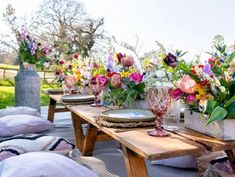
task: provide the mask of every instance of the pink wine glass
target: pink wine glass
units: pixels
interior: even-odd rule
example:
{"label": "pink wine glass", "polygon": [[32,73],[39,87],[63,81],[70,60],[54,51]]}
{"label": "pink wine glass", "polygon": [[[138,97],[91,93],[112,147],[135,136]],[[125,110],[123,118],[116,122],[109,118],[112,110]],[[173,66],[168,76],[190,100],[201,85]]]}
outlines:
{"label": "pink wine glass", "polygon": [[166,114],[170,106],[171,100],[171,93],[172,89],[170,87],[166,87],[160,86],[159,87],[155,87],[149,88],[147,98],[147,100],[151,110],[155,116],[155,120],[156,126],[155,130],[150,131],[147,133],[151,136],[162,137],[169,136],[169,133],[162,129],[163,116]]}
{"label": "pink wine glass", "polygon": [[101,106],[99,98],[99,94],[100,94],[103,88],[103,86],[97,83],[95,84],[93,84],[91,82],[90,87],[91,93],[95,96],[95,100],[94,104],[90,105],[96,107],[100,107]]}
{"label": "pink wine glass", "polygon": [[77,80],[76,76],[72,75],[68,75],[66,76],[65,77],[65,85],[68,90],[68,93],[71,94],[72,94],[72,90],[74,85],[76,84]]}

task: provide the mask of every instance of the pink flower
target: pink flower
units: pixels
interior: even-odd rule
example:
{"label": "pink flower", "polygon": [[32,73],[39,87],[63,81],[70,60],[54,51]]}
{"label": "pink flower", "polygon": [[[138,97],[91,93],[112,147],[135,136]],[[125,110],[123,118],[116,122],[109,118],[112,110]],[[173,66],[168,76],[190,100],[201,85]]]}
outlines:
{"label": "pink flower", "polygon": [[186,102],[189,104],[193,104],[196,100],[196,96],[193,94],[191,94],[186,97]]}
{"label": "pink flower", "polygon": [[79,55],[80,54],[74,53],[73,56],[74,59],[78,59]]}
{"label": "pink flower", "polygon": [[133,82],[140,83],[142,81],[143,77],[143,75],[139,73],[135,72],[133,73],[131,73],[130,76],[130,81],[135,81]]}
{"label": "pink flower", "polygon": [[115,88],[117,88],[121,86],[122,82],[122,80],[120,74],[113,74],[111,78],[111,85]]}
{"label": "pink flower", "polygon": [[123,66],[127,67],[131,67],[134,63],[134,58],[130,55],[128,56],[127,56],[123,58],[121,58],[121,62]]}
{"label": "pink flower", "polygon": [[97,83],[101,86],[104,87],[108,84],[108,80],[107,77],[106,77],[103,75],[97,75],[96,78]]}
{"label": "pink flower", "polygon": [[183,92],[178,88],[174,90],[173,90],[171,94],[171,95],[174,100],[178,100],[182,98]]}
{"label": "pink flower", "polygon": [[184,75],[181,79],[176,82],[176,85],[182,92],[186,93],[191,94],[195,92],[195,88],[194,87],[196,86],[196,82],[188,75]]}
{"label": "pink flower", "polygon": [[65,60],[61,59],[60,61],[59,59],[59,64],[62,65],[65,63]]}

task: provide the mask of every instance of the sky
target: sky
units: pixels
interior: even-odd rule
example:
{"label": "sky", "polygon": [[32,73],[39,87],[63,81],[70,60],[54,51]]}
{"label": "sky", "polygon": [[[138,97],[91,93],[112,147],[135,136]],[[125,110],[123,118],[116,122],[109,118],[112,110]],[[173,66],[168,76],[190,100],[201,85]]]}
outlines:
{"label": "sky", "polygon": [[[213,37],[218,34],[223,35],[227,44],[230,45],[234,44],[235,40],[235,22],[234,24],[235,15],[234,11],[235,5],[235,0],[81,0],[85,7],[89,15],[96,18],[100,17],[104,17],[104,28],[108,34],[113,35],[120,41],[126,42],[134,45],[136,40],[136,35],[139,37],[141,46],[141,53],[157,48],[156,40],[163,44],[167,48],[173,48],[188,51],[191,56],[205,52],[210,50],[211,42]],[[11,3],[15,8],[18,16],[30,15],[30,13],[38,7],[42,0],[0,0],[0,13],[6,6],[6,4]],[[5,30],[0,20],[0,32]]]}

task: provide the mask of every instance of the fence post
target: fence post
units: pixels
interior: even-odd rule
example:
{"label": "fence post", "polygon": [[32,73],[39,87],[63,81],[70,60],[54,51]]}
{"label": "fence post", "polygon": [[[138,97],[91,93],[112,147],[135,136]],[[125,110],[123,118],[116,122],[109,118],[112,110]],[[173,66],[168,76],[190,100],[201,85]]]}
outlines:
{"label": "fence post", "polygon": [[5,80],[5,79],[6,75],[5,77],[6,73],[6,69],[3,69],[3,80]]}

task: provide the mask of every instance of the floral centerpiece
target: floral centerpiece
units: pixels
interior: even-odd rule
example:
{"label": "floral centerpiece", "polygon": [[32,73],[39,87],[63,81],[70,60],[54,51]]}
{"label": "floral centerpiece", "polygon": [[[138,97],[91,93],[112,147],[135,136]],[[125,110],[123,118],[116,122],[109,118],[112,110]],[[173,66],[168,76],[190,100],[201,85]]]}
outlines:
{"label": "floral centerpiece", "polygon": [[221,46],[215,46],[215,51],[211,53],[211,57],[203,64],[188,64],[185,62],[179,60],[177,55],[169,53],[162,57],[164,62],[173,72],[174,84],[176,88],[172,93],[172,97],[177,100],[182,99],[189,107],[193,109],[201,112],[208,116],[207,121],[207,125],[214,121],[224,119],[235,118],[235,78],[234,80],[235,72],[235,63],[234,59],[235,55],[235,52],[230,52],[225,45]]}
{"label": "floral centerpiece", "polygon": [[58,80],[58,82],[62,84],[63,83],[67,80],[73,81],[73,85],[75,85],[79,86],[81,92],[85,86],[88,86],[89,82],[89,81],[91,78],[91,73],[90,60],[87,58],[82,58],[79,54],[75,53],[73,53],[72,57],[66,60],[65,59],[61,59],[59,60],[57,65],[55,68],[55,75]]}
{"label": "floral centerpiece", "polygon": [[129,105],[134,101],[140,99],[144,99],[145,95],[144,97],[145,92],[144,91],[145,85],[143,81],[143,74],[142,74],[138,71],[134,65],[134,59],[131,55],[126,56],[125,54],[120,53],[116,53],[110,52],[108,56],[107,62],[107,66],[94,64],[93,70],[92,74],[94,78],[95,77],[102,75],[104,76],[108,79],[108,83],[105,89],[105,93],[103,97],[106,104],[112,103],[119,106],[123,106],[125,104]]}
{"label": "floral centerpiece", "polygon": [[47,57],[52,51],[52,50],[51,46],[47,43],[43,43],[37,42],[37,41],[29,32],[25,27],[22,27],[21,31],[19,32],[17,36],[17,40],[19,45],[19,53],[21,61],[23,65],[26,69],[31,65],[29,64],[34,64],[34,65],[43,67],[44,66],[48,67],[48,63],[46,63],[47,59]]}

